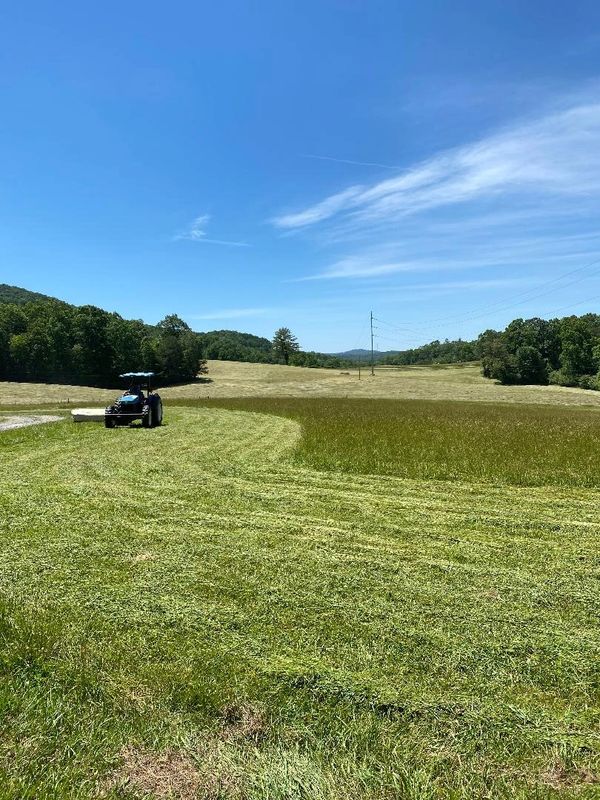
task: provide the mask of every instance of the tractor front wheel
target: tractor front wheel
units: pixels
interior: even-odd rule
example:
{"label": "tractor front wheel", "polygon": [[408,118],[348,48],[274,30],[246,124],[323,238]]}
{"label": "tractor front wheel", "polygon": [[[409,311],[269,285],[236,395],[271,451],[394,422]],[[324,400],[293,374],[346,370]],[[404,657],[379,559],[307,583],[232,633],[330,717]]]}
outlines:
{"label": "tractor front wheel", "polygon": [[145,428],[149,428],[153,427],[153,411],[151,406],[149,406],[144,409],[142,419],[142,426]]}

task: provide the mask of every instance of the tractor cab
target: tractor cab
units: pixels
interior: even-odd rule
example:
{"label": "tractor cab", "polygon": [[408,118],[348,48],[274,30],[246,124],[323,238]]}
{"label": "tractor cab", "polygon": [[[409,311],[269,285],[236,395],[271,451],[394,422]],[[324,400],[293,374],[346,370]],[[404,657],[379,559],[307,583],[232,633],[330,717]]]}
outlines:
{"label": "tractor cab", "polygon": [[[135,383],[125,390],[123,394],[120,398],[121,402],[132,404],[137,402],[141,402],[143,403],[145,399],[143,391],[139,383]],[[150,390],[148,390],[148,394],[150,394]]]}
{"label": "tractor cab", "polygon": [[150,428],[161,425],[163,416],[163,408],[160,396],[152,390],[152,378],[156,375],[152,372],[132,372],[120,374],[120,378],[127,382],[128,387],[115,402],[105,410],[105,426],[109,428],[128,425],[133,421],[138,419],[142,421],[142,426]]}

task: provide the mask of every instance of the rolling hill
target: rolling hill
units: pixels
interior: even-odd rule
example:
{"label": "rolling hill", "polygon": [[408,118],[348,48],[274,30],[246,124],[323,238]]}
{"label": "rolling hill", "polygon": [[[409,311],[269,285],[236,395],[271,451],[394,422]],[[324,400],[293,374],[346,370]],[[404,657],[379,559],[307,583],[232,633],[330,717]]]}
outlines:
{"label": "rolling hill", "polygon": [[23,288],[6,284],[0,284],[0,303],[23,304],[30,302],[50,300],[55,300],[56,298]]}

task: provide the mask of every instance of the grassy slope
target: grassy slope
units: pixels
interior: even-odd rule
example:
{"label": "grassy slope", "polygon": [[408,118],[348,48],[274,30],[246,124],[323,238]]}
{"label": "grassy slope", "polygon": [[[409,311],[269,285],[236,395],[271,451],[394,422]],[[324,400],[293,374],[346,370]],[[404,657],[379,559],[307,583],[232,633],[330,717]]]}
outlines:
{"label": "grassy slope", "polygon": [[[573,388],[530,386],[499,386],[481,377],[478,365],[427,367],[407,367],[399,369],[378,369],[373,378],[364,370],[360,382],[356,372],[219,361],[209,361],[209,382],[166,388],[160,391],[165,399],[199,399],[229,397],[307,397],[334,397],[428,399],[563,405],[600,405],[600,393]],[[114,397],[118,390],[36,384],[0,382],[0,406],[42,404],[46,403],[103,404]]]}
{"label": "grassy slope", "polygon": [[0,589],[5,605],[0,620],[0,798],[92,798],[101,786],[109,797],[126,797],[106,776],[154,790],[166,758],[187,760],[191,789],[179,796],[258,798],[438,798],[596,796],[599,711],[598,491],[588,489],[493,487],[464,482],[440,483],[322,472],[300,466],[291,454],[300,430],[290,419],[214,409],[171,409],[163,429],[106,431],[98,426],[57,425],[2,434],[0,442]]}

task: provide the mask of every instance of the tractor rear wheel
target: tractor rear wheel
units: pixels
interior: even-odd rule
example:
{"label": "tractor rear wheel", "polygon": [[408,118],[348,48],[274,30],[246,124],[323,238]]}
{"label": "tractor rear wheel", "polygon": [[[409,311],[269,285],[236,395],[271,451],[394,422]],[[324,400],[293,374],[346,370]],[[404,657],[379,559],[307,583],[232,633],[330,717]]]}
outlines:
{"label": "tractor rear wheel", "polygon": [[163,410],[162,401],[158,400],[153,410],[154,414],[153,423],[154,421],[154,426],[161,426],[163,419]]}
{"label": "tractor rear wheel", "polygon": [[144,410],[142,418],[142,426],[145,428],[149,428],[153,427],[153,410],[151,406],[147,406]]}
{"label": "tractor rear wheel", "polygon": [[115,422],[113,418],[105,414],[104,421],[105,428],[114,428],[115,426]]}

